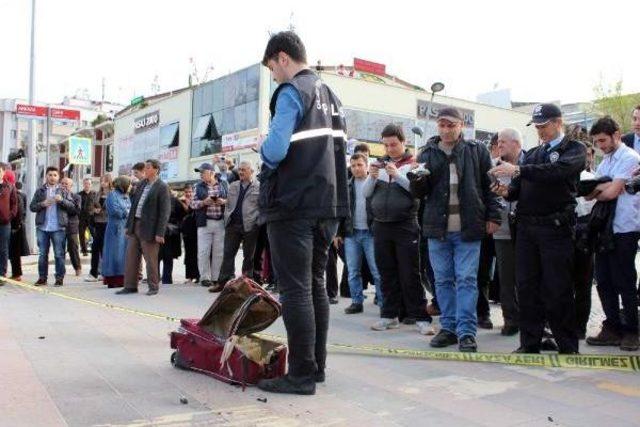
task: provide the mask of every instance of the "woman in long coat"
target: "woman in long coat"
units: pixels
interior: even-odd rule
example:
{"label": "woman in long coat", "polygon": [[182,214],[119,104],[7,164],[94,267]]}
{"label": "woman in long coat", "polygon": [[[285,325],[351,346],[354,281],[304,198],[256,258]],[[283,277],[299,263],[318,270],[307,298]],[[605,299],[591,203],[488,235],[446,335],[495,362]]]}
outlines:
{"label": "woman in long coat", "polygon": [[171,204],[171,211],[164,238],[166,242],[160,245],[158,258],[160,263],[162,263],[162,284],[173,284],[173,260],[178,258],[182,255],[181,246],[181,233],[180,226],[186,213],[184,206],[172,192],[170,200]]}
{"label": "woman in long coat", "polygon": [[130,179],[125,176],[121,176],[114,180],[113,185],[114,189],[108,195],[105,204],[107,218],[102,259],[102,273],[104,284],[110,288],[123,286],[124,282],[125,258],[126,248],[127,242],[125,233],[126,229],[126,221],[131,205],[128,193],[130,185]]}

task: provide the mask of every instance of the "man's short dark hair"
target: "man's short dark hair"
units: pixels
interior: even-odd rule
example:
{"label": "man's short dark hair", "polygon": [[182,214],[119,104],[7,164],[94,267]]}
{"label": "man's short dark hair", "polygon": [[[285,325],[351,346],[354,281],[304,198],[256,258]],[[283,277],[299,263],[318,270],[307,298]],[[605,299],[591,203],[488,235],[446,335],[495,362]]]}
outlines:
{"label": "man's short dark hair", "polygon": [[589,133],[590,136],[594,136],[603,133],[609,136],[613,136],[615,132],[621,131],[619,126],[610,116],[606,116],[597,120],[592,126]]}
{"label": "man's short dark hair", "polygon": [[282,31],[271,36],[267,44],[262,61],[262,65],[267,66],[268,61],[275,58],[280,52],[284,52],[294,60],[299,63],[307,64],[307,58],[305,46],[297,34],[292,31]]}
{"label": "man's short dark hair", "polygon": [[160,170],[161,165],[159,161],[156,159],[149,159],[145,161],[147,162],[146,163],[150,165],[153,169]]}
{"label": "man's short dark hair", "polygon": [[363,142],[358,144],[354,147],[354,153],[366,153],[367,155],[370,154],[370,149],[368,145],[368,144]]}
{"label": "man's short dark hair", "polygon": [[133,165],[132,170],[141,171],[143,171],[145,167],[145,163],[143,162],[138,162]]}
{"label": "man's short dark hair", "polygon": [[633,111],[638,110],[640,110],[640,104],[639,104],[635,106],[633,110]]}
{"label": "man's short dark hair", "polygon": [[45,174],[49,174],[47,173],[54,171],[59,174],[59,170],[58,168],[53,166],[50,166],[46,168],[46,170]]}
{"label": "man's short dark hair", "polygon": [[359,152],[360,153],[355,153],[350,157],[350,161],[363,160],[367,165],[368,160],[368,156],[363,153]]}
{"label": "man's short dark hair", "polygon": [[382,138],[389,137],[396,137],[402,142],[406,141],[405,140],[405,136],[402,127],[399,126],[395,124],[388,124],[383,130],[381,134]]}

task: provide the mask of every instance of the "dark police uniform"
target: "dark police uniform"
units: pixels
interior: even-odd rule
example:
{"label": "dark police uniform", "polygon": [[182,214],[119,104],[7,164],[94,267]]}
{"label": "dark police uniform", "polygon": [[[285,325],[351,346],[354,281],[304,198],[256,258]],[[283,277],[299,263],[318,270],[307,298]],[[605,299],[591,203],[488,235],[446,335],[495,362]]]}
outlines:
{"label": "dark police uniform", "polygon": [[512,180],[506,200],[518,200],[516,215],[516,271],[520,319],[520,341],[522,350],[532,353],[539,352],[545,321],[548,321],[561,353],[576,353],[578,349],[578,339],[576,329],[576,313],[572,282],[573,259],[574,253],[573,241],[575,222],[576,189],[580,173],[585,167],[586,149],[582,143],[564,137],[559,144],[552,148],[546,143],[527,152],[520,167],[520,174]]}
{"label": "dark police uniform", "polygon": [[307,69],[302,71],[276,90],[271,101],[271,115],[275,115],[276,102],[281,89],[290,84],[299,92],[303,105],[304,115],[295,129],[286,156],[274,170],[264,165],[259,177],[261,183],[259,201],[261,218],[266,221],[271,253],[278,281],[289,348],[289,375],[296,377],[309,377],[324,371],[326,358],[326,345],[329,317],[329,307],[324,280],[328,249],[337,230],[339,221],[349,216],[345,133],[346,129],[340,101],[315,73]]}

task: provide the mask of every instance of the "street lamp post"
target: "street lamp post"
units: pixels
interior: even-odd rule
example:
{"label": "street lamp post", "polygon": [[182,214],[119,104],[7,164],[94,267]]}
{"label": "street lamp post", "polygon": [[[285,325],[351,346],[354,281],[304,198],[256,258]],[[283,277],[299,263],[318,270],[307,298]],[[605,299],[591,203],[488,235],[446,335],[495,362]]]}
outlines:
{"label": "street lamp post", "polygon": [[[34,118],[29,121],[29,135],[25,152],[26,176],[26,195],[29,201],[35,192],[37,184],[37,146],[36,123]],[[35,28],[36,0],[32,0],[31,33],[29,89],[29,105],[34,105],[35,99]],[[35,230],[35,214],[27,209],[26,224],[26,233],[29,244],[32,249],[36,247]]]}

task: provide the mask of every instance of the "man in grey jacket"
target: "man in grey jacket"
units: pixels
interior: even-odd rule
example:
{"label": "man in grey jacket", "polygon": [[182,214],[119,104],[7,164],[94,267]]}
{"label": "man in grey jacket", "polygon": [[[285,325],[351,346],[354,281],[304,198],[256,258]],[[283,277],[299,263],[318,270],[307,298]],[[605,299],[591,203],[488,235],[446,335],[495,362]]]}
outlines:
{"label": "man in grey jacket", "polygon": [[260,183],[254,179],[254,172],[251,162],[244,161],[239,164],[238,172],[240,179],[233,182],[229,185],[227,204],[224,217],[225,224],[224,257],[220,273],[219,283],[222,285],[235,277],[235,259],[241,242],[243,246],[243,256],[242,275],[254,278],[253,261],[258,233],[258,200]]}
{"label": "man in grey jacket", "polygon": [[36,214],[37,239],[39,250],[39,256],[38,267],[39,277],[34,286],[47,285],[49,247],[53,244],[55,263],[55,286],[62,286],[65,273],[65,230],[68,224],[68,214],[77,212],[75,203],[68,193],[59,184],[59,170],[54,167],[47,167],[46,172],[46,184],[36,191],[30,204],[30,210]]}
{"label": "man in grey jacket", "polygon": [[168,186],[159,177],[160,162],[154,159],[148,159],[145,164],[145,180],[141,181],[132,200],[132,204],[127,221],[127,231],[128,241],[125,265],[125,287],[115,294],[129,294],[138,292],[138,274],[141,254],[144,258],[147,272],[148,290],[147,295],[157,295],[159,288],[159,269],[158,256],[160,244],[164,243],[164,237],[171,209],[170,195]]}

